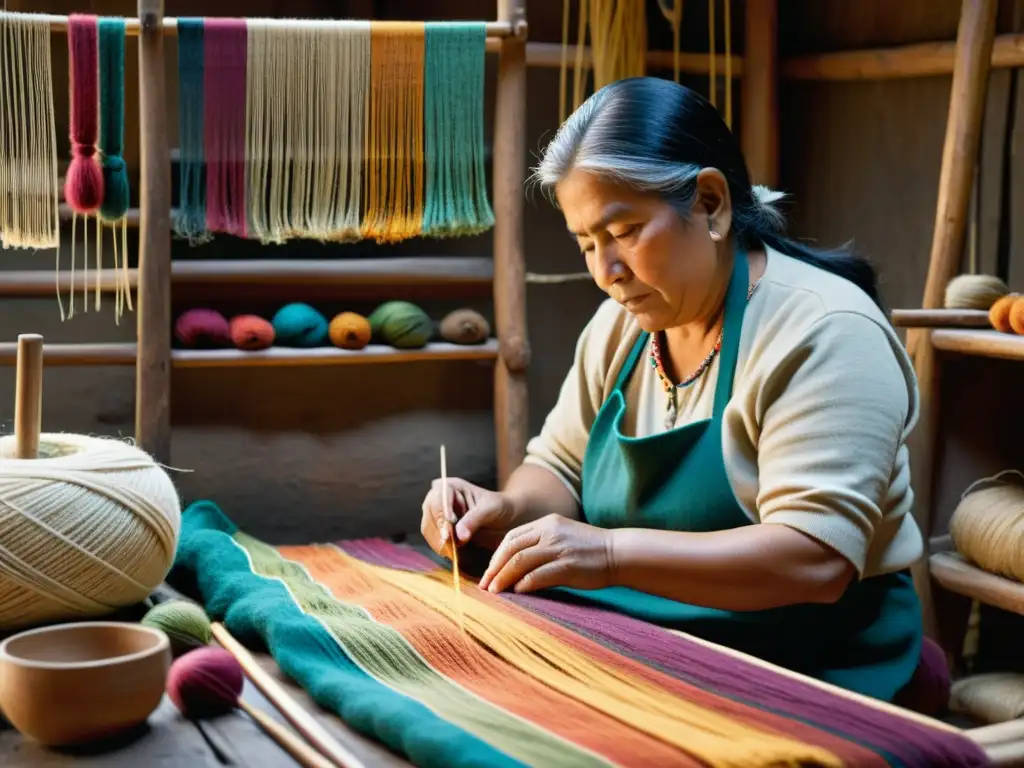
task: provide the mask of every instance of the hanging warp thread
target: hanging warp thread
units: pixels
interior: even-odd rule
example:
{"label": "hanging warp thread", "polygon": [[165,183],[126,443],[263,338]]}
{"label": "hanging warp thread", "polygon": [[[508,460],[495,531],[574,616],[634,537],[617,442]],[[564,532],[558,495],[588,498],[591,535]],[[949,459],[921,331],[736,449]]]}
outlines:
{"label": "hanging warp thread", "polygon": [[179,18],[177,25],[179,96],[179,203],[173,223],[174,234],[194,245],[209,241],[210,235],[206,229],[206,198],[204,136],[204,21],[198,18]]}
{"label": "hanging warp thread", "polygon": [[130,202],[130,189],[126,165],[123,158],[124,142],[124,83],[125,21],[118,18],[102,18],[99,22],[100,139],[103,179],[103,199],[99,210],[100,218],[96,232],[97,237],[96,310],[100,309],[103,222],[110,223],[113,236],[113,254],[115,289],[115,320],[118,324],[125,307],[133,312],[128,270],[127,227],[126,215]]}
{"label": "hanging warp thread", "polygon": [[56,134],[51,55],[51,34],[48,21],[27,15],[3,13],[0,17],[0,244],[4,248],[59,248],[59,190]]}
{"label": "hanging warp thread", "polygon": [[247,237],[246,204],[246,107],[247,25],[244,19],[208,18],[204,24],[203,38],[204,54],[204,155],[206,163],[206,227],[211,232],[220,232]]}
{"label": "hanging warp thread", "polygon": [[[724,4],[723,22],[724,54],[725,59],[724,65],[725,110],[724,119],[728,127],[732,129],[732,67],[731,44],[731,20],[730,1],[726,0]],[[716,18],[716,0],[708,0],[709,36],[709,100],[712,106],[717,106],[717,38],[715,16]]]}
{"label": "hanging warp thread", "polygon": [[675,82],[680,82],[681,29],[683,10],[683,0],[658,0],[659,9],[672,28],[673,36],[673,74]]}
{"label": "hanging warp thread", "polygon": [[804,679],[760,661],[585,603],[585,598],[558,599],[558,594],[491,594],[466,578],[460,593],[466,633],[456,626],[458,610],[447,569],[411,548],[375,539],[323,545],[271,547],[240,530],[210,501],[198,501],[185,510],[176,567],[193,577],[212,619],[223,619],[232,633],[265,644],[283,671],[350,726],[398,751],[416,766],[455,768],[534,765],[585,766],[703,766],[719,768],[756,765],[883,766],[924,765],[962,768],[989,764],[979,747],[954,728]]}
{"label": "hanging warp thread", "polygon": [[[103,172],[96,156],[98,135],[99,89],[98,19],[95,15],[73,14],[68,19],[68,42],[70,66],[70,133],[72,157],[65,177],[64,196],[73,213],[71,239],[71,276],[68,319],[74,316],[77,231],[78,216],[83,216],[83,300],[84,310],[88,312],[88,217],[98,213],[104,197],[104,183]],[[60,317],[65,318],[62,305]]]}
{"label": "hanging warp thread", "polygon": [[560,120],[565,121],[566,113],[579,107],[585,100],[587,62],[585,56],[588,31],[590,40],[590,67],[593,73],[593,86],[594,92],[613,81],[646,74],[647,38],[647,20],[644,0],[579,0],[577,39],[575,53],[573,95],[571,107],[566,109],[569,32],[569,0],[563,0],[562,55],[560,78]]}
{"label": "hanging warp thread", "polygon": [[483,112],[486,27],[479,23],[431,23],[426,24],[425,131],[426,180],[422,234],[434,236],[476,235],[494,225],[494,215],[487,196],[484,144]]}
{"label": "hanging warp thread", "polygon": [[366,177],[365,181],[366,205],[361,229],[363,237],[375,239],[378,243],[397,242],[419,234],[422,226],[424,199],[424,92],[425,26],[424,22],[376,22],[371,25],[371,80],[369,125],[366,135]]}
{"label": "hanging warp thread", "polygon": [[298,20],[248,20],[246,149],[248,235],[264,242],[280,243],[297,236],[327,241],[352,242],[360,237],[360,210],[363,146],[370,81],[370,21],[321,22]]}

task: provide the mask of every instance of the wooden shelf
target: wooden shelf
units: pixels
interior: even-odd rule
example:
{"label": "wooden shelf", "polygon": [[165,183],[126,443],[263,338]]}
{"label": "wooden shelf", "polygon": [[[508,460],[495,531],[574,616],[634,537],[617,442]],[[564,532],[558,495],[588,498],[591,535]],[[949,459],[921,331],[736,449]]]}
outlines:
{"label": "wooden shelf", "polygon": [[[172,351],[172,365],[176,368],[315,366],[346,364],[391,363],[456,360],[476,360],[487,361],[497,359],[498,343],[495,338],[479,345],[457,345],[446,343],[432,343],[421,349],[397,349],[382,345],[371,345],[362,350],[352,351],[329,347],[306,349],[275,347],[263,351],[249,352],[234,349],[200,350],[176,349]],[[50,343],[44,346],[44,365],[48,367],[134,365],[136,361],[136,344],[130,343],[83,344]],[[16,365],[17,343],[0,343],[0,365]]]}
{"label": "wooden shelf", "polygon": [[1013,360],[1024,360],[1024,336],[999,332],[994,330],[961,330],[939,329],[930,333],[932,344],[937,350],[968,355]]}
{"label": "wooden shelf", "polygon": [[988,312],[981,310],[940,309],[896,309],[891,312],[892,324],[898,327],[916,328],[991,328]]}
{"label": "wooden shelf", "polygon": [[[462,257],[425,256],[370,259],[278,260],[177,260],[172,262],[172,283],[175,287],[223,285],[317,286],[453,286],[489,288],[493,280],[493,261],[488,257]],[[71,289],[71,272],[63,269],[56,279],[53,270],[0,271],[0,298],[51,298],[58,286],[63,296]],[[100,270],[100,287],[103,292],[114,292],[117,274],[111,269]],[[131,289],[137,286],[137,271],[131,268],[128,276]],[[96,272],[91,269],[88,274],[90,292],[95,290]],[[76,286],[81,290],[83,274],[76,274]]]}
{"label": "wooden shelf", "polygon": [[932,577],[942,586],[949,591],[977,600],[982,603],[1018,614],[1024,615],[1024,584],[1007,578],[989,573],[969,563],[957,553],[936,553],[929,558],[929,569]]}

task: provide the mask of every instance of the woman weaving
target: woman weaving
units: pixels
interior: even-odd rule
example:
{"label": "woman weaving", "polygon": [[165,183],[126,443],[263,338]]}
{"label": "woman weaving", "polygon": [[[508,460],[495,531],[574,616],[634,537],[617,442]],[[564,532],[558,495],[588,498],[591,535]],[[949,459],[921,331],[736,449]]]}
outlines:
{"label": "woman weaving", "polygon": [[[872,268],[844,252],[824,253],[786,239],[769,191],[752,185],[737,142],[713,107],[695,92],[666,80],[635,77],[600,89],[568,119],[548,147],[535,176],[553,195],[596,283],[609,295],[583,330],[556,405],[501,494],[453,478],[448,484],[457,540],[495,549],[480,584],[491,591],[552,589],[564,599],[587,601],[718,643],[852,690],[890,701],[910,678],[919,661],[922,638],[920,610],[908,568],[922,553],[922,539],[913,519],[907,437],[917,417],[918,399],[912,364],[880,308]],[[437,482],[424,501],[422,532],[439,554],[451,546]]]}

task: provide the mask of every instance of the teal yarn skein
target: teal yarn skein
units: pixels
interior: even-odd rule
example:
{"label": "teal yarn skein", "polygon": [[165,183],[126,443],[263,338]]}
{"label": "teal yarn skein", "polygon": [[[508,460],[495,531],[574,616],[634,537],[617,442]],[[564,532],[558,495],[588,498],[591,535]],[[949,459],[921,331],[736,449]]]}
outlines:
{"label": "teal yarn skein", "polygon": [[280,308],[275,314],[272,320],[276,342],[282,346],[305,348],[311,348],[325,345],[327,341],[329,324],[324,315],[306,303],[292,303]]}
{"label": "teal yarn skein", "polygon": [[203,609],[194,603],[184,600],[172,600],[157,605],[146,613],[140,623],[146,626],[163,631],[170,639],[172,654],[176,657],[196,648],[209,645],[212,638],[211,622]]}
{"label": "teal yarn skein", "polygon": [[204,122],[205,25],[202,18],[178,18],[177,29],[179,95],[178,93],[180,150],[179,161],[179,179],[180,199],[173,225],[175,235],[194,244],[208,242],[211,238],[206,226],[206,204]]}
{"label": "teal yarn skein", "polygon": [[488,198],[484,115],[486,50],[486,26],[478,22],[428,22],[425,27],[424,137],[425,161],[424,207],[422,221],[423,235],[436,237],[475,235],[487,230],[494,225],[494,214]]}
{"label": "teal yarn skein", "polygon": [[126,166],[123,158],[124,126],[125,20],[118,18],[100,18],[98,22],[100,105],[100,116],[99,147],[102,158],[102,170],[104,181],[104,195],[99,211],[101,218],[107,221],[117,221],[124,217],[130,205],[130,188]]}
{"label": "teal yarn skein", "polygon": [[435,325],[429,316],[419,307],[409,302],[396,300],[381,304],[368,318],[373,338],[399,349],[413,349],[425,347],[435,333]]}

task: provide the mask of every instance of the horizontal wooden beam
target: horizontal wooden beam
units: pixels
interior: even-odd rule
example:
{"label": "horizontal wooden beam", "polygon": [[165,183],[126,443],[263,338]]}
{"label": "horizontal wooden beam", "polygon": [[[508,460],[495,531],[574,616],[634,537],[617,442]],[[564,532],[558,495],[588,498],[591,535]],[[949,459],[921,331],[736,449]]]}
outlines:
{"label": "horizontal wooden beam", "polygon": [[[172,283],[176,286],[222,285],[226,288],[242,285],[299,286],[471,286],[486,288],[493,283],[493,261],[487,257],[425,257],[412,257],[309,260],[180,260],[172,261]],[[72,289],[72,274],[63,270],[55,277],[53,270],[0,271],[0,298],[50,298],[58,288],[62,294]],[[115,292],[119,275],[112,268],[88,272],[89,292],[95,291],[97,276],[101,292]],[[131,268],[128,272],[128,285],[134,289],[137,283],[137,271]],[[74,283],[79,290],[83,285],[83,276],[78,274]]]}
{"label": "horizontal wooden beam", "polygon": [[896,309],[891,312],[892,324],[898,327],[915,328],[991,328],[988,311],[980,310],[950,309]]}
{"label": "horizontal wooden beam", "polygon": [[[865,50],[857,50],[823,53],[784,59],[781,66],[781,77],[793,80],[835,81],[898,79],[952,74],[956,50],[956,41],[943,41]],[[1012,68],[1024,66],[1024,34],[1005,34],[995,36],[991,61],[991,68]]]}
{"label": "horizontal wooden beam", "polygon": [[947,590],[973,599],[985,604],[1024,616],[1024,584],[986,571],[968,562],[958,553],[936,553],[929,558],[929,569],[933,578]]}
{"label": "horizontal wooden beam", "polygon": [[[558,68],[562,65],[563,53],[562,44],[556,43],[530,42],[527,46],[527,65],[531,67],[544,68]],[[710,71],[710,61],[708,53],[680,52],[680,71],[684,73],[707,75]],[[661,70],[671,70],[674,65],[674,52],[669,50],[649,50],[647,54],[647,64],[649,68]],[[731,56],[732,75],[735,79],[743,75],[743,58],[739,56]],[[574,68],[576,45],[569,45],[566,52],[566,60],[570,69]],[[583,56],[584,67],[592,67],[592,56],[590,47],[584,47]],[[723,73],[725,69],[724,56],[720,55],[716,57],[716,72]]]}
{"label": "horizontal wooden beam", "polygon": [[[497,340],[492,339],[480,345],[460,345],[445,343],[432,343],[421,349],[398,349],[383,345],[370,345],[362,350],[347,350],[330,347],[306,349],[278,347],[253,352],[230,349],[200,350],[176,349],[171,352],[173,368],[274,367],[316,366],[346,364],[399,363],[434,361],[491,361],[496,359],[498,348]],[[43,354],[44,366],[55,367],[88,366],[123,366],[136,365],[136,345],[132,343],[69,344],[51,343],[45,345]],[[12,366],[17,363],[17,343],[0,343],[0,365]]]}
{"label": "horizontal wooden beam", "polygon": [[1024,336],[1004,333],[993,330],[960,330],[938,329],[931,332],[931,342],[936,349],[946,352],[985,357],[1013,360],[1024,360]]}

